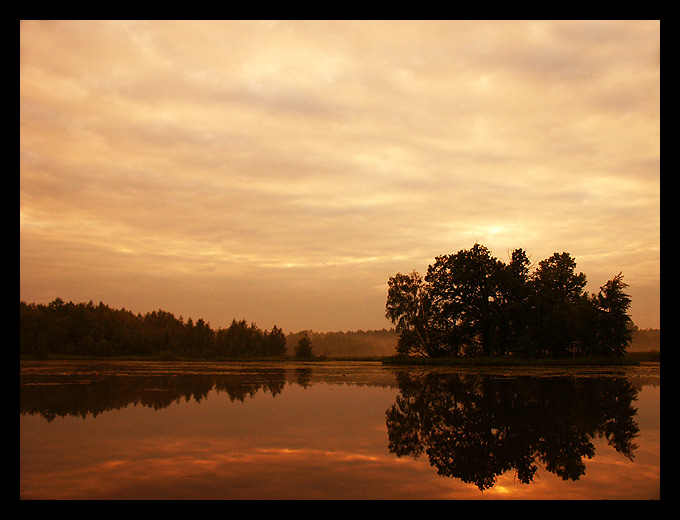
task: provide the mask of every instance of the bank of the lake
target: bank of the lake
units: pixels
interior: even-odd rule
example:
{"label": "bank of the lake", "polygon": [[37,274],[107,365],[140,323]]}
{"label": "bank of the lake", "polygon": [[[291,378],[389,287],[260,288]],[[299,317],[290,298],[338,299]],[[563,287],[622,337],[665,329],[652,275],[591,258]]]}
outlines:
{"label": "bank of the lake", "polygon": [[302,361],[310,363],[317,363],[347,361],[374,362],[386,365],[462,366],[536,366],[540,367],[553,366],[562,367],[577,366],[637,366],[642,362],[660,362],[660,350],[630,352],[619,358],[590,357],[568,358],[529,358],[510,356],[484,357],[451,357],[433,358],[397,355],[389,356],[317,356],[303,359],[287,356],[250,357],[238,358],[200,358],[178,355],[170,355],[128,356],[111,356],[107,357],[76,355],[20,356],[20,360],[31,361],[55,361],[59,360],[70,361],[137,361],[220,362],[274,362]]}
{"label": "bank of the lake", "polygon": [[647,352],[633,352],[617,358],[606,357],[542,358],[530,358],[510,356],[482,357],[484,356],[434,358],[398,355],[383,358],[382,363],[390,365],[460,366],[561,366],[565,367],[574,366],[637,366],[642,362],[660,362],[660,351],[649,351]]}

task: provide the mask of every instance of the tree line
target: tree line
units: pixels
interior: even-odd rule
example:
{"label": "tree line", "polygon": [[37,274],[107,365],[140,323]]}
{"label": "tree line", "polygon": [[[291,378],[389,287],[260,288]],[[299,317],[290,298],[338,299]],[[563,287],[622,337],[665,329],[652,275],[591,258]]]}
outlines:
{"label": "tree line", "polygon": [[455,253],[436,257],[424,277],[415,271],[408,274],[399,273],[389,278],[386,313],[399,333],[397,353],[433,357],[451,357],[477,355],[489,356],[512,355],[531,357],[599,356],[606,357],[623,355],[632,337],[631,320],[627,312],[632,299],[624,292],[626,286],[620,273],[601,287],[597,295],[585,292],[586,274],[575,272],[576,262],[568,253],[555,253],[531,271],[531,263],[524,249],[514,249],[507,264],[493,256],[485,246],[476,243],[472,248]]}
{"label": "tree line", "polygon": [[282,356],[286,354],[286,337],[282,329],[275,326],[270,330],[262,330],[254,323],[249,324],[244,320],[233,320],[229,327],[214,330],[202,319],[197,320],[177,318],[170,312],[159,310],[141,315],[124,309],[114,309],[102,303],[65,303],[60,297],[46,305],[20,302],[20,354],[38,357],[53,355],[79,355],[105,357],[116,356],[139,356],[205,358],[241,358]]}

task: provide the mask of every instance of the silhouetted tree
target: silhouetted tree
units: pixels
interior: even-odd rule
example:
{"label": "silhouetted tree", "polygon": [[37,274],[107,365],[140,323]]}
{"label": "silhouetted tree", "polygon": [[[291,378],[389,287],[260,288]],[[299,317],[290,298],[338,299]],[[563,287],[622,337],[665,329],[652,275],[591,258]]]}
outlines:
{"label": "silhouetted tree", "polygon": [[545,354],[553,356],[564,356],[572,354],[576,338],[575,323],[577,305],[583,296],[583,290],[586,284],[586,275],[582,273],[575,274],[576,261],[567,253],[555,253],[549,258],[540,262],[532,277],[533,289],[533,317],[534,346],[536,350],[543,350]]}
{"label": "silhouetted tree", "polygon": [[525,343],[530,324],[528,312],[530,302],[531,288],[529,281],[529,273],[530,261],[524,250],[518,248],[511,253],[510,263],[501,266],[498,286],[499,292],[494,320],[495,333],[493,339],[492,352],[501,356],[511,352],[516,353],[520,352]]}
{"label": "silhouetted tree", "polygon": [[217,333],[217,355],[224,357],[231,357],[235,358],[260,356],[262,351],[263,332],[254,324],[248,325],[245,320],[238,320],[233,319],[231,325],[226,329],[220,329]]}
{"label": "silhouetted tree", "polygon": [[262,355],[267,356],[281,356],[285,354],[286,350],[286,337],[282,330],[275,325],[270,331],[265,331],[264,334]]}
{"label": "silhouetted tree", "polygon": [[314,357],[311,341],[308,335],[305,333],[299,340],[295,348],[295,357],[301,359],[310,359]]}
{"label": "silhouetted tree", "polygon": [[622,280],[622,273],[620,273],[601,287],[599,292],[594,298],[597,308],[597,354],[606,355],[612,354],[618,356],[623,355],[632,338],[633,332],[629,326],[632,322],[627,312],[631,302],[629,295],[625,293],[624,289],[629,286]]}
{"label": "silhouetted tree", "polygon": [[[429,266],[425,279],[429,285],[432,304],[439,318],[445,325],[444,329],[458,331],[456,339],[467,352],[481,351],[482,355],[491,355],[496,331],[497,315],[502,303],[502,292],[501,288],[503,268],[502,262],[492,256],[487,248],[476,243],[470,250],[462,250],[455,254],[436,257],[434,264]],[[450,345],[455,351],[458,345]]]}
{"label": "silhouetted tree", "polygon": [[434,320],[438,317],[433,312],[428,287],[418,272],[414,271],[409,274],[398,273],[388,280],[388,294],[386,306],[386,317],[390,319],[395,326],[396,331],[400,333],[397,349],[398,353],[431,356],[443,353],[441,347],[441,330],[437,330]]}

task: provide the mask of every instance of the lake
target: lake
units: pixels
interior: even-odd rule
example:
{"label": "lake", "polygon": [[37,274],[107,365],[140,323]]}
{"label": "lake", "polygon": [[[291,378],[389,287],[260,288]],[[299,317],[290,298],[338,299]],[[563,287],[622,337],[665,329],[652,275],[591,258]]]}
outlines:
{"label": "lake", "polygon": [[22,361],[20,367],[20,499],[644,499],[660,499],[660,363],[643,363],[640,367],[518,368],[387,367],[377,362],[146,362]]}

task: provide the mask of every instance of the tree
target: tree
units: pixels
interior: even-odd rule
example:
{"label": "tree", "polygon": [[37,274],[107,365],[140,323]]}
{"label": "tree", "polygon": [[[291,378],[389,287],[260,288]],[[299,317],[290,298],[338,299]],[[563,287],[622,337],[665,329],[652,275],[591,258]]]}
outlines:
{"label": "tree", "polygon": [[296,346],[295,351],[295,357],[301,359],[312,359],[314,356],[312,348],[311,340],[306,332],[299,340]]}
{"label": "tree", "polygon": [[425,280],[429,285],[432,304],[443,321],[445,330],[457,332],[451,336],[460,344],[451,344],[450,347],[455,353],[461,346],[473,351],[480,350],[483,355],[491,355],[496,331],[494,324],[496,312],[502,300],[500,286],[502,279],[503,263],[491,255],[487,248],[476,243],[470,250],[462,250],[455,254],[436,257],[435,263],[429,266]]}
{"label": "tree", "polygon": [[441,344],[439,331],[436,330],[434,321],[436,317],[433,313],[428,288],[421,276],[415,270],[408,274],[399,273],[388,279],[388,293],[386,307],[386,316],[395,326],[395,330],[400,333],[397,349],[399,353],[432,356],[441,353]]}
{"label": "tree", "polygon": [[285,354],[286,348],[286,338],[281,328],[280,330],[275,324],[271,331],[265,331],[264,334],[262,354],[266,356],[281,356]]}
{"label": "tree", "polygon": [[542,351],[548,355],[560,357],[571,354],[575,348],[576,334],[575,325],[576,311],[582,297],[586,281],[586,274],[575,272],[576,262],[567,252],[553,254],[549,259],[541,261],[531,278],[533,286],[532,302],[533,340],[533,348],[537,351]]}
{"label": "tree", "polygon": [[494,321],[496,329],[494,339],[493,352],[502,355],[510,353],[521,353],[525,348],[527,335],[530,327],[529,312],[531,289],[529,273],[530,261],[524,249],[514,249],[511,254],[509,263],[501,267],[498,287],[499,291],[498,302]]}
{"label": "tree", "polygon": [[231,325],[226,329],[219,329],[216,336],[216,351],[218,356],[236,358],[260,356],[262,351],[263,333],[253,322],[249,326],[245,319],[239,320],[233,319]]}
{"label": "tree", "polygon": [[582,293],[587,281],[586,275],[582,273],[575,274],[576,261],[566,252],[560,253],[555,253],[547,259],[540,261],[533,278],[538,291],[549,296],[554,300],[571,301],[575,301]]}
{"label": "tree", "polygon": [[631,302],[630,296],[623,291],[628,285],[622,281],[623,275],[620,273],[602,287],[594,300],[597,307],[597,353],[603,355],[623,355],[632,338],[633,333],[629,326],[631,320],[627,312]]}
{"label": "tree", "polygon": [[598,312],[595,303],[595,297],[584,292],[575,304],[573,308],[571,317],[573,321],[572,325],[573,337],[572,350],[571,355],[574,357],[583,355],[587,356],[595,354],[597,350],[598,324]]}

